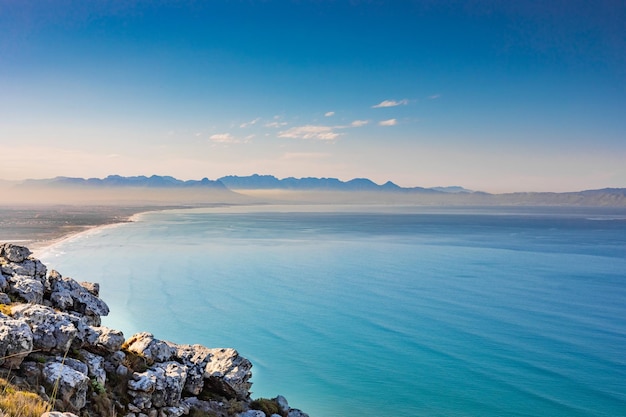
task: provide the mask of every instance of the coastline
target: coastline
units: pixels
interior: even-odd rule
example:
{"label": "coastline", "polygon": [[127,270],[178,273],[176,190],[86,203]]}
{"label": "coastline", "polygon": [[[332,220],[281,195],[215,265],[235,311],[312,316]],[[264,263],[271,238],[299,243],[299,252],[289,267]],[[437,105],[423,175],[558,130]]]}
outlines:
{"label": "coastline", "polygon": [[13,243],[29,247],[37,258],[45,251],[56,245],[86,233],[92,233],[102,228],[118,226],[122,224],[134,221],[137,215],[147,212],[170,208],[171,207],[138,206],[134,207],[124,206],[62,206],[51,205],[47,206],[6,206],[0,207],[0,241]]}

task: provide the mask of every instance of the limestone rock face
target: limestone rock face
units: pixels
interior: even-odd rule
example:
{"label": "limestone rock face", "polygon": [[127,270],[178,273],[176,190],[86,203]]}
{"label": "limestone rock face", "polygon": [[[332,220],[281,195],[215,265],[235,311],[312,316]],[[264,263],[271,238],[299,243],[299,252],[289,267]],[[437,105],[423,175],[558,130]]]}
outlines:
{"label": "limestone rock face", "polygon": [[101,321],[99,317],[109,315],[109,309],[106,303],[92,293],[93,289],[89,289],[70,278],[65,278],[55,271],[48,276],[48,286],[50,290],[50,300],[53,306],[63,310],[69,310],[77,312],[84,315],[88,318],[90,325],[99,326]]}
{"label": "limestone rock face", "polygon": [[41,304],[43,300],[44,292],[44,285],[38,280],[27,276],[15,275],[8,279],[10,285],[9,294],[17,296],[28,303]]}
{"label": "limestone rock face", "polygon": [[308,417],[310,416],[306,413],[305,413],[298,409],[290,409],[290,410],[287,415],[289,417]]}
{"label": "limestone rock face", "polygon": [[98,383],[102,385],[106,384],[106,372],[104,366],[104,357],[90,352],[83,349],[80,351],[80,355],[84,360],[84,362],[87,368],[87,375],[92,378]]}
{"label": "limestone rock face", "polygon": [[33,351],[33,335],[31,330],[26,321],[8,317],[0,313],[0,366],[11,369],[17,369],[20,365],[25,357]]}
{"label": "limestone rock face", "polygon": [[8,243],[0,244],[0,257],[6,258],[9,262],[21,262],[28,258],[32,253],[28,248]]}
{"label": "limestone rock face", "polygon": [[56,312],[51,308],[46,306],[34,304],[22,304],[12,307],[13,317],[24,320],[30,327],[32,331],[33,337],[34,348],[40,350],[49,352],[62,354],[68,350],[72,342],[79,332],[68,317],[67,313]]}
{"label": "limestone rock face", "polygon": [[212,355],[211,349],[205,347],[200,345],[177,345],[172,343],[168,343],[174,350],[174,359],[183,364],[187,367],[187,375],[184,391],[192,395],[199,395],[204,387],[204,379],[205,369]]}
{"label": "limestone rock face", "polygon": [[50,362],[45,365],[43,369],[43,375],[45,383],[51,387],[57,386],[58,388],[55,406],[64,411],[78,411],[84,407],[86,403],[86,396],[88,388],[89,380],[87,375],[69,366],[62,362]]}
{"label": "limestone rock face", "polygon": [[239,417],[267,417],[265,413],[263,411],[257,410],[249,410],[245,412],[239,414]]}
{"label": "limestone rock face", "polygon": [[170,360],[175,350],[169,345],[167,343],[154,338],[152,334],[147,332],[144,332],[133,335],[126,343],[127,350],[135,353],[147,359],[150,363],[155,362],[162,362]]}
{"label": "limestone rock face", "polygon": [[154,407],[170,407],[179,405],[187,373],[187,369],[185,366],[173,361],[167,361],[169,362],[157,363],[145,372],[141,373],[135,373],[132,380],[128,382],[129,394],[140,401],[133,401],[138,408],[150,408],[145,406],[149,404]]}
{"label": "limestone rock face", "polygon": [[113,353],[120,350],[125,341],[124,335],[121,331],[102,326],[94,328],[92,329],[98,334],[97,340],[95,343],[95,347],[109,353]]}
{"label": "limestone rock face", "polygon": [[243,400],[249,398],[249,392],[251,385],[249,381],[252,375],[251,372],[252,365],[249,360],[240,356],[236,350],[231,348],[217,348],[215,349],[210,349],[211,356],[205,368],[204,376],[211,388],[218,390],[228,397],[241,399]]}

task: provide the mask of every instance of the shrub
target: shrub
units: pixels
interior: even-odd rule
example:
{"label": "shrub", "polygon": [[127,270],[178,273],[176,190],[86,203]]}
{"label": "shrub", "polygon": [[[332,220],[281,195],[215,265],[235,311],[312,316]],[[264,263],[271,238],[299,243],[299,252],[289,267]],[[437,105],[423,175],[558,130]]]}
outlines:
{"label": "shrub", "polygon": [[256,410],[262,411],[268,416],[275,414],[283,415],[284,414],[281,410],[277,402],[272,399],[261,398],[253,400],[250,404],[250,408]]}

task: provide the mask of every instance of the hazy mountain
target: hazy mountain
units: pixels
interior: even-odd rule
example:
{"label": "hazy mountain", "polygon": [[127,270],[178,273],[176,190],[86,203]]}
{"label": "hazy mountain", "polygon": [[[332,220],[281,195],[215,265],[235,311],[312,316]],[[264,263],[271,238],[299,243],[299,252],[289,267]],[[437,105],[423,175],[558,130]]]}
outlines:
{"label": "hazy mountain", "polygon": [[547,192],[523,192],[496,194],[468,190],[458,186],[425,188],[421,187],[403,188],[389,181],[380,186],[367,178],[357,178],[345,182],[335,178],[289,178],[279,179],[271,175],[255,175],[248,176],[226,176],[216,180],[203,179],[183,181],[170,176],[127,176],[111,175],[105,178],[81,178],[59,177],[48,179],[4,182],[0,181],[8,201],[33,200],[42,199],[46,192],[52,198],[65,202],[78,201],[123,201],[183,203],[229,202],[240,203],[253,200],[271,202],[279,201],[364,203],[387,204],[410,204],[442,206],[587,206],[626,207],[626,188],[610,188],[561,193]]}
{"label": "hazy mountain", "polygon": [[335,178],[318,178],[314,177],[300,178],[289,177],[283,179],[279,179],[271,175],[261,175],[256,174],[249,176],[227,176],[217,179],[232,190],[263,190],[272,189],[295,190],[352,191],[382,191],[405,192],[442,193],[472,192],[461,187],[445,187],[429,188],[417,187],[407,188],[401,187],[389,181],[381,186],[366,178],[356,178],[345,182]]}
{"label": "hazy mountain", "polygon": [[86,179],[82,178],[62,177],[58,177],[50,179],[34,180],[27,180],[22,183],[26,186],[75,186],[98,187],[138,187],[161,188],[176,188],[199,187],[222,189],[226,188],[221,182],[207,179],[183,181],[170,176],[161,176],[153,175],[149,177],[145,176],[137,176],[125,177],[117,175],[110,175],[105,178],[92,178]]}

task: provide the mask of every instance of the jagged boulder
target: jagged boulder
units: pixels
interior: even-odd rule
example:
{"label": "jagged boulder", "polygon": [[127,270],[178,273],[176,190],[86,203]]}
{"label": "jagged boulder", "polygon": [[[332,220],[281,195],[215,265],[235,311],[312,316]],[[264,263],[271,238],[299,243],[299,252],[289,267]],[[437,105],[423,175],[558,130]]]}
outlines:
{"label": "jagged boulder", "polygon": [[41,281],[31,277],[22,275],[13,275],[8,279],[9,283],[9,294],[16,296],[28,303],[35,304],[40,304],[43,302],[44,290],[44,286]]}
{"label": "jagged boulder", "polygon": [[104,326],[92,327],[91,329],[97,334],[97,338],[95,342],[91,344],[90,349],[101,351],[107,353],[113,353],[120,350],[125,341],[125,337],[121,331],[109,328]]}
{"label": "jagged boulder", "polygon": [[0,366],[11,369],[17,369],[27,355],[31,353],[33,349],[33,335],[31,330],[26,321],[12,318],[0,313]]}
{"label": "jagged boulder", "polygon": [[11,262],[21,262],[28,258],[32,253],[28,248],[21,246],[16,245],[9,243],[5,243],[0,245],[0,257],[5,258]]}
{"label": "jagged boulder", "polygon": [[153,334],[146,332],[142,332],[134,335],[126,341],[124,346],[127,350],[136,354],[146,359],[150,363],[167,361],[171,359],[175,351],[176,350],[165,342],[154,338]]}
{"label": "jagged boulder", "polygon": [[229,348],[217,348],[213,349],[209,349],[211,356],[205,368],[204,376],[206,385],[228,397],[244,400],[249,398],[251,385],[249,381],[252,375],[251,371],[252,365],[249,360],[241,356],[235,349]]}
{"label": "jagged boulder", "polygon": [[39,260],[35,259],[27,259],[19,263],[13,262],[5,262],[2,266],[2,272],[7,275],[11,276],[16,275],[22,275],[31,277],[40,280],[42,283],[45,278],[47,269]]}
{"label": "jagged boulder", "polygon": [[237,415],[240,417],[267,417],[265,413],[263,411],[259,410],[248,410],[244,412]]}
{"label": "jagged boulder", "polygon": [[205,369],[212,355],[212,350],[203,346],[197,344],[193,345],[184,344],[180,345],[169,342],[165,342],[174,350],[174,359],[183,364],[187,367],[187,376],[184,389],[185,392],[192,395],[197,395],[201,393],[204,386],[204,379]]}
{"label": "jagged boulder", "polygon": [[90,352],[83,349],[84,350],[80,350],[80,355],[84,362],[87,367],[87,375],[98,383],[98,384],[103,385],[106,383],[106,373],[104,365],[105,359],[101,356]]}
{"label": "jagged boulder", "polygon": [[287,415],[287,417],[309,417],[309,415],[298,409],[290,409]]}
{"label": "jagged boulder", "polygon": [[84,373],[77,370],[65,363],[62,360],[58,362],[56,361],[45,364],[42,374],[45,382],[48,388],[48,394],[52,395],[55,390],[56,394],[55,408],[65,411],[77,412],[85,406],[86,402],[89,380],[88,376]]}
{"label": "jagged boulder", "polygon": [[139,408],[144,410],[153,407],[179,407],[187,373],[187,368],[183,365],[173,361],[168,362],[156,363],[146,371],[141,373],[134,373],[132,380],[128,381],[129,394],[134,397],[133,404]]}
{"label": "jagged boulder", "polygon": [[30,327],[32,331],[33,337],[34,348],[44,351],[64,354],[70,347],[72,342],[78,333],[77,329],[69,318],[67,313],[57,312],[51,308],[46,306],[34,304],[20,304],[12,307],[12,313],[14,318],[23,319]]}
{"label": "jagged boulder", "polygon": [[50,291],[50,301],[53,307],[66,311],[74,311],[87,317],[90,325],[99,326],[101,323],[101,316],[105,316],[109,314],[109,308],[105,302],[93,294],[94,287],[87,287],[68,277],[62,277],[61,274],[54,270],[48,275],[47,286]]}

